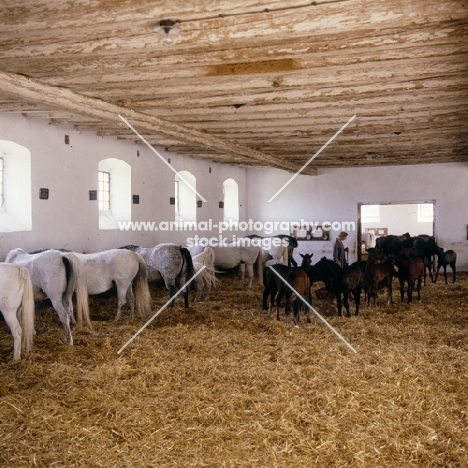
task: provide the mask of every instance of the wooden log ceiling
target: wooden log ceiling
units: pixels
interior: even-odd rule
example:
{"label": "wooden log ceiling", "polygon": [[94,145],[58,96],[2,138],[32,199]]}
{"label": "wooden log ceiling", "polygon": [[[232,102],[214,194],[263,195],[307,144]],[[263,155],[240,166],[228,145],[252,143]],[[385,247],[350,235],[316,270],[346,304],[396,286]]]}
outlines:
{"label": "wooden log ceiling", "polygon": [[[339,0],[317,1],[232,0],[166,1],[140,0],[76,0],[70,3],[59,0],[3,0],[0,12],[0,112],[73,124],[77,130],[141,142],[117,115],[122,114],[152,145],[183,155],[243,166],[274,167],[296,172],[355,114],[354,120],[304,171],[312,175],[320,168],[397,165],[452,162],[468,162],[468,0]],[[173,19],[181,31],[169,46],[163,45],[161,36],[153,31],[161,19]]]}

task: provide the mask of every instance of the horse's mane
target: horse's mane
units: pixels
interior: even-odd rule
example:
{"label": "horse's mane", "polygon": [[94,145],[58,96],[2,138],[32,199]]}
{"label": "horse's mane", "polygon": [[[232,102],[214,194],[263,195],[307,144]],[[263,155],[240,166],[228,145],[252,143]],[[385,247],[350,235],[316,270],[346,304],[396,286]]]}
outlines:
{"label": "horse's mane", "polygon": [[312,269],[316,271],[325,272],[338,273],[341,268],[332,260],[325,257],[322,257],[318,262],[312,265],[310,265],[309,269],[312,270]]}
{"label": "horse's mane", "polygon": [[32,254],[36,254],[41,253],[52,249],[50,248],[40,248],[27,252],[32,255]]}
{"label": "horse's mane", "polygon": [[283,239],[287,239],[289,246],[296,248],[298,247],[298,243],[296,238],[292,236],[284,234],[280,234],[274,237],[276,237]]}
{"label": "horse's mane", "polygon": [[46,251],[53,250],[59,251],[65,253],[71,253],[72,251],[66,249],[60,248],[39,248],[29,252],[27,253],[31,254],[35,254],[42,253]]}
{"label": "horse's mane", "polygon": [[134,251],[140,247],[136,245],[127,245],[125,246],[119,247],[119,249],[126,249]]}

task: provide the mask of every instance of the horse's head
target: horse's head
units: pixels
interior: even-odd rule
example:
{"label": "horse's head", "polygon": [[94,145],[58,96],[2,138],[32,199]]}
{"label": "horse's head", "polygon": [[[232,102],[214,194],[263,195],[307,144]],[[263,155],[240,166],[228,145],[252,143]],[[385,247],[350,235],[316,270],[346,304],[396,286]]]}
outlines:
{"label": "horse's head", "polygon": [[436,255],[440,258],[444,256],[445,252],[443,248],[438,246],[437,245],[436,251]]}
{"label": "horse's head", "polygon": [[374,264],[378,263],[382,263],[388,256],[389,255],[382,250],[378,248],[369,248],[371,249],[367,249],[368,255],[368,263],[372,263]]}
{"label": "horse's head", "polygon": [[300,267],[306,270],[310,267],[312,261],[313,253],[311,254],[307,254],[307,253],[305,254],[300,254],[301,258],[303,259]]}

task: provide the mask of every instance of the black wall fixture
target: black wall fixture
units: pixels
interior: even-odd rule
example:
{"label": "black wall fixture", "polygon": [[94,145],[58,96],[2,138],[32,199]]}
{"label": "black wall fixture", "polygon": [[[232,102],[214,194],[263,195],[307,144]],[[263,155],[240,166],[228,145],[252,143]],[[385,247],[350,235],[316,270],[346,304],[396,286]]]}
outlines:
{"label": "black wall fixture", "polygon": [[47,188],[40,188],[39,191],[39,199],[47,200],[49,197],[49,189]]}

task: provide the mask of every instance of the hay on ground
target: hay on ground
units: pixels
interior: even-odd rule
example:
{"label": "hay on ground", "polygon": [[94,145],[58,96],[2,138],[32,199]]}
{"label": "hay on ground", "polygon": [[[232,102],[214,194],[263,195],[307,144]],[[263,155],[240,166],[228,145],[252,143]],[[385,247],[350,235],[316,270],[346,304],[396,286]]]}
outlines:
{"label": "hay on ground", "polygon": [[[115,324],[115,297],[94,297],[90,302],[95,334],[75,329],[73,348],[60,343],[61,327],[56,314],[47,304],[39,307],[36,322],[37,333],[31,357],[12,363],[12,339],[5,322],[0,323],[0,464],[4,467],[294,467],[326,466],[359,467],[468,467],[467,409],[468,335],[468,275],[460,273],[458,283],[446,285],[441,281],[422,288],[422,303],[401,304],[395,282],[395,306],[385,307],[383,295],[378,308],[363,306],[360,316],[348,319],[326,314],[327,321],[358,350],[355,355],[312,314],[312,325],[302,320],[299,328],[286,328],[283,321],[269,320],[261,309],[261,287],[250,289],[233,275],[222,275],[210,301],[192,304],[186,311],[180,298],[175,308],[166,310],[118,356],[117,351],[142,327],[143,321],[128,322],[128,312]],[[154,313],[167,301],[167,292],[160,287],[153,287]],[[320,307],[320,301],[314,297],[314,304]]]}

